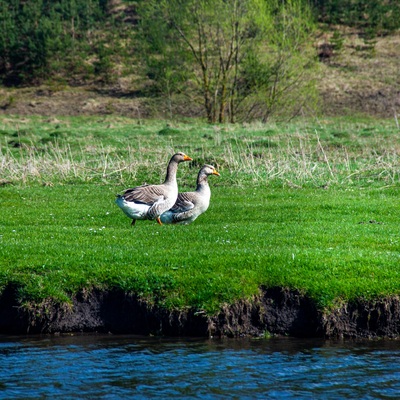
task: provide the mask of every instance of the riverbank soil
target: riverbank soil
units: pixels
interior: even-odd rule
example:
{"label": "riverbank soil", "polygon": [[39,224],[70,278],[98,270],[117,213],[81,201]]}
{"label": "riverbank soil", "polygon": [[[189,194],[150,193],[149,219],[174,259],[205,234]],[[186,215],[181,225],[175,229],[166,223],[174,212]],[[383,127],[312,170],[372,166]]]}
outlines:
{"label": "riverbank soil", "polygon": [[8,287],[0,298],[0,332],[11,334],[38,334],[75,333],[79,332],[150,335],[206,337],[265,337],[271,335],[287,335],[295,337],[354,338],[397,338],[400,334],[400,299],[396,297],[372,302],[362,301],[342,305],[329,312],[323,312],[317,309],[312,300],[295,290],[280,288],[262,288],[259,295],[250,301],[241,301],[235,304],[224,306],[216,316],[208,316],[203,313],[190,310],[184,312],[170,311],[152,306],[132,295],[128,295],[119,290],[82,292],[72,299],[72,304],[62,305],[49,301],[31,306],[17,307],[15,288]]}

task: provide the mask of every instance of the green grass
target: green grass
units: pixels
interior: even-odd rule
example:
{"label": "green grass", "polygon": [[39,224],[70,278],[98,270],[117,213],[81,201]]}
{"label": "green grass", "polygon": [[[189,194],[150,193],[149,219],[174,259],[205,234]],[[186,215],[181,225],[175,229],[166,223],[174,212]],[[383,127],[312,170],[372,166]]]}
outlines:
{"label": "green grass", "polygon": [[2,205],[7,211],[2,217],[1,229],[0,272],[2,287],[11,281],[21,288],[21,301],[37,301],[50,296],[65,302],[70,294],[84,288],[99,287],[121,287],[167,307],[181,308],[189,306],[213,312],[224,302],[230,302],[256,294],[260,285],[278,285],[301,289],[313,297],[321,307],[329,306],[339,299],[370,298],[377,296],[400,293],[400,259],[398,189],[347,190],[299,189],[252,187],[246,194],[243,189],[215,187],[213,191],[212,204],[209,211],[190,226],[161,226],[149,221],[139,221],[133,229],[129,220],[113,203],[113,190],[106,186],[84,185],[18,188],[10,186],[2,188]]}
{"label": "green grass", "polygon": [[[21,303],[39,302],[50,297],[62,302],[81,289],[119,287],[168,308],[191,307],[213,313],[223,304],[255,295],[262,285],[296,288],[310,295],[321,308],[360,297],[371,299],[382,296],[400,294],[399,183],[399,164],[400,134],[393,127],[392,121],[367,121],[333,120],[324,122],[216,127],[192,123],[176,123],[171,130],[162,122],[152,122],[145,125],[118,118],[107,121],[90,118],[64,119],[60,126],[64,133],[54,141],[43,141],[53,130],[52,123],[33,117],[25,121],[26,143],[17,147],[10,143],[18,128],[15,123],[17,117],[9,118],[0,125],[2,143],[0,165],[4,185],[0,187],[0,288],[12,283],[18,288]],[[193,187],[199,166],[203,161],[217,164],[222,176],[210,178],[212,196],[210,209],[189,226],[160,226],[150,221],[140,221],[132,228],[129,220],[114,203],[115,195],[127,186],[163,179],[167,160],[174,149],[186,151],[196,162],[180,165],[178,177],[181,188]]]}

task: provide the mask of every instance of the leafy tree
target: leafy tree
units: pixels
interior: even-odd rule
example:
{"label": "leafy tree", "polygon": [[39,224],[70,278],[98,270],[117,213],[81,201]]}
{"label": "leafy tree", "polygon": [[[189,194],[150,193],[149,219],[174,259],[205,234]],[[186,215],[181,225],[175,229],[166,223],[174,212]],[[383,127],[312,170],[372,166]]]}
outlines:
{"label": "leafy tree", "polygon": [[302,0],[212,0],[150,0],[141,2],[139,9],[141,48],[147,74],[154,81],[159,93],[170,96],[180,92],[197,99],[201,98],[208,122],[232,122],[236,119],[267,118],[281,107],[288,107],[287,111],[294,113],[310,94],[314,94],[312,82],[304,71],[314,69],[316,65],[310,39],[313,28],[311,13]]}

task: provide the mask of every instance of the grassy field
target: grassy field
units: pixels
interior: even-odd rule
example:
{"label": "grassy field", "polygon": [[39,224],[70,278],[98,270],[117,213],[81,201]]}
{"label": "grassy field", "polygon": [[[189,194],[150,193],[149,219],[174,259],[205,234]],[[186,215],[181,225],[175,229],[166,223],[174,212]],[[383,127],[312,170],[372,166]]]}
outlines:
{"label": "grassy field", "polygon": [[[193,307],[213,313],[223,304],[255,295],[261,285],[297,288],[311,295],[321,308],[358,297],[369,298],[400,294],[399,181],[400,175],[400,133],[394,120],[338,119],[249,125],[211,126],[191,121],[171,123],[108,117],[72,118],[8,117],[0,119],[0,288],[12,283],[18,287],[21,303],[38,302],[48,297],[67,302],[73,294],[82,289],[120,287],[169,308]],[[179,166],[178,183],[182,190],[193,188],[198,170],[204,162],[214,164],[222,175],[210,178],[212,196],[210,209],[190,226],[159,226],[153,221],[139,221],[134,228],[114,203],[115,194],[128,187],[143,183],[158,183],[164,178],[166,165],[171,154],[179,150],[184,151],[195,160]]]}

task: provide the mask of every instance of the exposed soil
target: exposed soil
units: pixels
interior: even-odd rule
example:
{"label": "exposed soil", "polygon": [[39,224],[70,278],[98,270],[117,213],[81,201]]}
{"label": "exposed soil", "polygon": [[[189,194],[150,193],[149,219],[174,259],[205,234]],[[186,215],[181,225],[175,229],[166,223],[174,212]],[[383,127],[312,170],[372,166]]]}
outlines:
{"label": "exposed soil", "polygon": [[146,335],[213,337],[237,337],[250,336],[257,337],[271,334],[298,337],[353,338],[398,338],[400,334],[400,299],[396,297],[374,301],[360,301],[350,304],[344,304],[329,314],[319,311],[312,300],[297,291],[280,288],[260,289],[260,294],[251,301],[241,301],[235,304],[223,307],[216,316],[208,316],[204,313],[188,310],[184,312],[164,310],[150,305],[134,296],[118,290],[85,292],[73,297],[71,305],[60,305],[50,301],[34,307],[21,307],[16,300],[16,289],[11,286],[4,291],[0,301],[0,333],[18,334],[39,333],[108,332],[116,334],[123,333]]}
{"label": "exposed soil", "polygon": [[116,115],[139,119],[148,117],[153,114],[150,107],[147,103],[147,99],[139,97],[133,92],[127,89],[123,89],[119,87],[111,87],[101,90],[95,87],[84,86],[72,88],[66,88],[58,90],[53,90],[43,86],[39,88],[26,88],[0,89],[0,114],[29,115],[34,115],[54,117],[56,116],[103,115]]}
{"label": "exposed soil", "polygon": [[[137,119],[154,118],[167,119],[171,116],[169,110],[164,102],[136,96],[129,91],[124,92],[116,91],[111,87],[100,94],[97,90],[82,87],[71,90],[52,92],[47,90],[19,89],[0,89],[0,114],[25,116],[30,115],[49,116],[47,117],[64,116],[95,115],[101,116],[106,115],[122,116]],[[400,114],[400,88],[396,85],[389,85],[379,88],[367,84],[361,88],[350,86],[344,82],[325,75],[320,84],[320,110],[324,116],[363,115],[387,118]],[[200,104],[193,104],[189,106],[187,102],[183,103],[177,102],[174,106],[173,116],[192,117],[200,117],[204,114]]]}

